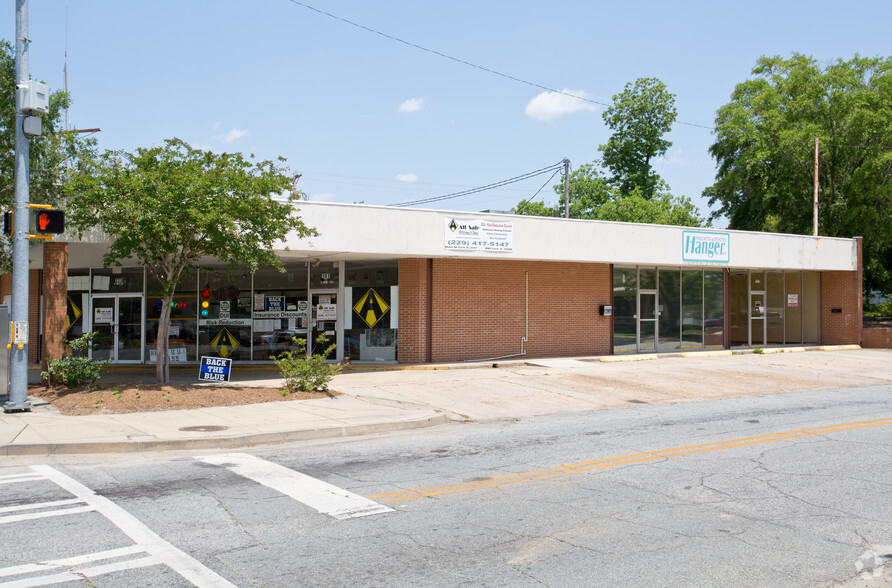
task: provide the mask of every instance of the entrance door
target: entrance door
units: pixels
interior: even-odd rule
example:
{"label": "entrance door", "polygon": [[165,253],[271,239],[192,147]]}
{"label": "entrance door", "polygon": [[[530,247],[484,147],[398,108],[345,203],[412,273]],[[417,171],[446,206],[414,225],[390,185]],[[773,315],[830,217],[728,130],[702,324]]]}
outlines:
{"label": "entrance door", "polygon": [[750,295],[750,346],[765,346],[765,326],[766,320],[765,293],[752,291]]}
{"label": "entrance door", "polygon": [[[320,354],[331,345],[337,343],[337,292],[312,292],[311,297],[311,316],[308,348],[315,354]],[[316,340],[322,333],[329,341],[319,344]],[[329,358],[331,361],[335,359],[337,353],[333,353]]]}
{"label": "entrance door", "polygon": [[639,339],[638,352],[655,351],[658,333],[657,292],[653,291],[639,291]]}
{"label": "entrance door", "polygon": [[97,333],[93,340],[94,344],[91,354],[94,359],[109,359],[114,362],[141,362],[143,358],[143,304],[141,295],[114,295],[104,296],[94,295],[92,299],[92,310],[91,315],[93,331]]}

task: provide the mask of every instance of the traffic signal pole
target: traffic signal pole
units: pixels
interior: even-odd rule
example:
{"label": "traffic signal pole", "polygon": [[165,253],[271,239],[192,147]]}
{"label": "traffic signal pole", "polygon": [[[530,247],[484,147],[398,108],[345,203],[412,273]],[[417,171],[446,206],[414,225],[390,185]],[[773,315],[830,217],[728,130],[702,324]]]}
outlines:
{"label": "traffic signal pole", "polygon": [[13,269],[10,351],[9,363],[10,373],[9,399],[3,406],[4,412],[19,411],[30,411],[31,405],[27,398],[28,370],[28,338],[29,258],[29,141],[24,132],[23,94],[18,90],[18,86],[29,79],[28,46],[28,0],[16,0],[16,36],[15,75],[16,85],[14,187]]}

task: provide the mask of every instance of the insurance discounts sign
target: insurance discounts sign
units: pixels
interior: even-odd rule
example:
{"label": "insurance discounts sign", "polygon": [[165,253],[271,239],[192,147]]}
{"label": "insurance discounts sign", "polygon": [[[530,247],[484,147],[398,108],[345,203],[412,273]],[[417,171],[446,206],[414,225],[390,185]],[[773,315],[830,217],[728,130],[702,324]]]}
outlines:
{"label": "insurance discounts sign", "polygon": [[448,217],[444,219],[445,229],[445,248],[456,250],[489,251],[513,251],[513,223],[478,219],[464,219]]}

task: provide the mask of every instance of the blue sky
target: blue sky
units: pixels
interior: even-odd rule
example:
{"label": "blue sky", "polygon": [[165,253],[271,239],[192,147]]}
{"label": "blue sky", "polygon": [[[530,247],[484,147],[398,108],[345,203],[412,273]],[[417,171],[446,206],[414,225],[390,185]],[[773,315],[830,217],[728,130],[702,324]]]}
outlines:
{"label": "blue sky", "polygon": [[[596,158],[609,133],[601,120],[602,106],[562,100],[536,88],[439,57],[334,19],[287,0],[228,1],[224,0],[70,1],[60,0],[30,0],[30,73],[61,90],[67,35],[68,86],[74,100],[69,117],[74,128],[100,128],[99,148],[128,150],[161,144],[165,138],[178,137],[206,150],[251,152],[260,158],[286,157],[310,199],[385,205],[439,196],[504,180],[569,159],[573,169]],[[804,53],[824,62],[860,55],[887,56],[892,2],[693,2],[495,1],[300,0],[316,8],[404,40],[545,87],[573,92],[605,104],[637,77],[658,77],[675,94],[679,121],[711,127],[716,110],[727,102],[735,84],[747,80],[758,56]],[[707,151],[713,137],[709,129],[676,124],[669,136],[674,145],[655,167],[676,194],[687,195],[707,214],[701,191],[714,182],[715,166]],[[507,210],[536,192],[548,178],[547,174],[494,190],[428,205],[449,210]],[[15,1],[7,0],[0,36],[13,42]],[[552,202],[557,175],[539,197]],[[811,186],[803,186],[803,198],[811,198]]]}

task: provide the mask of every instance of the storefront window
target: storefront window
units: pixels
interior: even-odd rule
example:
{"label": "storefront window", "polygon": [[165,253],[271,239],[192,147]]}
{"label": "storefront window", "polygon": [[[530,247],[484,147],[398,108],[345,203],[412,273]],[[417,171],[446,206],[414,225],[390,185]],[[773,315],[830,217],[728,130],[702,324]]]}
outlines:
{"label": "storefront window", "polygon": [[659,275],[659,304],[658,308],[659,322],[659,338],[658,351],[669,351],[681,349],[681,299],[679,270],[660,270]]}
{"label": "storefront window", "polygon": [[396,260],[345,262],[345,304],[350,305],[344,309],[347,324],[344,331],[344,357],[356,361],[397,361],[398,333],[397,323],[398,311],[398,264]]}
{"label": "storefront window", "polygon": [[[198,349],[199,356],[215,356],[233,359],[239,361],[249,361],[254,340],[252,325],[252,275],[246,271],[226,274],[221,267],[220,273],[200,271],[198,284],[199,298],[199,326]],[[206,301],[208,308],[202,308]]]}
{"label": "storefront window", "polygon": [[[168,356],[170,364],[193,362],[197,361],[198,307],[197,277],[194,272],[183,275],[177,283],[170,309],[170,329],[168,337]],[[158,280],[149,274],[147,278],[146,322],[146,360],[150,363],[156,363],[156,354],[155,349],[158,331],[158,324],[162,309],[162,297],[161,286]]]}
{"label": "storefront window", "polygon": [[93,269],[90,282],[91,288],[93,294],[113,293],[143,293],[143,288],[144,270],[140,267],[126,267],[124,268],[105,268]]}
{"label": "storefront window", "polygon": [[252,298],[254,343],[253,360],[273,360],[280,354],[289,350],[297,350],[297,344],[292,340],[296,337],[306,340],[309,319],[307,289],[307,264],[302,262],[293,264],[286,264],[283,272],[273,268],[263,268],[254,273],[254,289]]}
{"label": "storefront window", "polygon": [[724,271],[704,271],[704,347],[723,347],[725,323],[724,316]]}
{"label": "storefront window", "polygon": [[682,271],[682,327],[681,340],[683,348],[698,348],[703,347],[703,275],[701,271]]}
{"label": "storefront window", "polygon": [[636,268],[615,268],[613,278],[614,299],[613,304],[614,338],[614,353],[623,353],[634,352],[638,349],[636,343],[637,335],[637,312],[636,307],[637,291]]}

